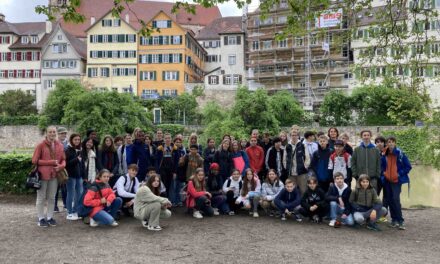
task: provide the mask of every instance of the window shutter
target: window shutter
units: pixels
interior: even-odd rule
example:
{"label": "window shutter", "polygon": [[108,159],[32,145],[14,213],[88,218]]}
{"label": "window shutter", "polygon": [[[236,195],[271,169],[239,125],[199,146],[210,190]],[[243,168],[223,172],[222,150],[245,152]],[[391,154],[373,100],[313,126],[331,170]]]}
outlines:
{"label": "window shutter", "polygon": [[151,65],[152,61],[152,54],[148,54],[147,57],[148,55],[147,59],[148,63],[150,63]]}
{"label": "window shutter", "polygon": [[168,20],[167,23],[167,28],[171,28],[171,20]]}
{"label": "window shutter", "polygon": [[22,70],[22,75],[24,79],[25,75],[26,70]]}
{"label": "window shutter", "polygon": [[104,20],[102,20],[101,23],[104,28]]}
{"label": "window shutter", "polygon": [[241,45],[241,36],[237,36],[237,45]]}
{"label": "window shutter", "polygon": [[38,61],[39,59],[40,61],[40,52],[37,52],[37,57],[36,55]]}
{"label": "window shutter", "polygon": [[94,43],[93,39],[93,35],[90,35],[90,43]]}
{"label": "window shutter", "polygon": [[34,78],[34,70],[30,70],[30,78]]}
{"label": "window shutter", "polygon": [[103,35],[98,35],[98,43],[102,43],[103,41]]}
{"label": "window shutter", "polygon": [[179,62],[182,63],[183,56],[181,55],[183,54],[179,54]]}
{"label": "window shutter", "polygon": [[4,43],[3,42],[3,37],[0,37],[0,44]]}
{"label": "window shutter", "polygon": [[113,42],[113,35],[109,35],[108,38],[108,42]]}
{"label": "window shutter", "polygon": [[12,56],[11,52],[7,52],[6,59],[6,61],[11,61]]}
{"label": "window shutter", "polygon": [[13,77],[16,78],[17,76],[17,70],[13,70]]}
{"label": "window shutter", "polygon": [[173,63],[173,54],[168,54],[169,58],[168,63]]}
{"label": "window shutter", "polygon": [[129,54],[128,56],[129,51],[125,51],[125,57],[128,58]]}
{"label": "window shutter", "polygon": [[21,59],[22,55],[22,53],[21,52],[17,52],[17,56],[15,57],[17,57],[17,61],[21,61],[22,57]]}
{"label": "window shutter", "polygon": [[428,77],[433,77],[433,67],[434,66],[430,65],[428,66],[427,67],[425,71],[426,73],[427,78]]}
{"label": "window shutter", "polygon": [[176,79],[178,82],[179,78],[179,72],[180,74],[179,70],[176,75]]}
{"label": "window shutter", "polygon": [[242,75],[239,75],[239,82],[241,85],[242,81]]}
{"label": "window shutter", "polygon": [[151,79],[156,80],[156,71],[153,71],[153,78]]}
{"label": "window shutter", "polygon": [[162,80],[165,81],[165,71],[162,71]]}
{"label": "window shutter", "polygon": [[9,44],[10,42],[10,36],[7,36],[6,39],[6,43]]}
{"label": "window shutter", "polygon": [[223,75],[223,84],[226,84],[226,77],[227,76]]}
{"label": "window shutter", "polygon": [[183,42],[183,37],[184,36],[180,35],[180,40],[179,44],[182,44]]}
{"label": "window shutter", "polygon": [[153,27],[152,25],[153,28],[157,28],[157,21],[154,20],[152,23]]}
{"label": "window shutter", "polygon": [[228,45],[228,38],[226,35],[224,38],[224,45]]}
{"label": "window shutter", "polygon": [[163,45],[163,37],[161,36],[159,36],[159,44],[162,45]]}
{"label": "window shutter", "polygon": [[91,77],[91,68],[88,68],[88,77]]}
{"label": "window shutter", "polygon": [[163,60],[162,56],[163,58],[163,54],[159,54],[158,57],[159,64],[160,62],[161,64]]}

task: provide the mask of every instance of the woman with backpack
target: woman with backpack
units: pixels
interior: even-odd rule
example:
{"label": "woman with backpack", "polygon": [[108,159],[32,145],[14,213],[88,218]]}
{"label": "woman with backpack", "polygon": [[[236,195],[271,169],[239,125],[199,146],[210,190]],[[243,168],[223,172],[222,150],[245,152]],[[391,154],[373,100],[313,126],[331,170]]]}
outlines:
{"label": "woman with backpack", "polygon": [[[42,142],[37,145],[32,158],[32,164],[36,165],[40,176],[41,187],[37,191],[37,198],[36,203],[38,218],[38,226],[43,227],[56,226],[56,222],[53,218],[55,203],[55,195],[58,186],[57,173],[63,170],[66,165],[64,147],[62,143],[57,140],[57,130],[55,126],[51,126],[46,129],[46,137]],[[47,216],[44,212],[44,207],[47,201]]]}
{"label": "woman with backpack", "polygon": [[84,198],[84,206],[93,207],[89,215],[90,219],[90,226],[95,227],[99,225],[99,224],[103,225],[118,226],[118,224],[115,220],[116,215],[122,204],[122,199],[116,196],[113,191],[109,184],[109,181],[111,177],[111,173],[107,169],[103,169],[98,174],[94,183],[90,185]]}
{"label": "woman with backpack", "polygon": [[83,160],[81,156],[81,139],[79,134],[73,133],[69,138],[69,143],[67,149],[65,150],[66,160],[66,170],[69,176],[67,183],[67,209],[68,213],[66,219],[69,220],[74,221],[79,219],[77,212],[77,208],[78,206],[77,202],[83,191],[83,183],[82,183],[84,175],[84,165]]}

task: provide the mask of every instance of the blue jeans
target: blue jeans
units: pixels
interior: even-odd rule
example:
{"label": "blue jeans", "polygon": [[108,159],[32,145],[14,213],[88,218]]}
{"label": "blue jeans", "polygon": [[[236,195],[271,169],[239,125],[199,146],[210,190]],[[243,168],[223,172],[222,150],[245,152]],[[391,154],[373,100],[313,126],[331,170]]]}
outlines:
{"label": "blue jeans", "polygon": [[72,214],[77,212],[77,202],[82,193],[83,189],[82,178],[73,178],[69,177],[66,184],[67,188],[67,199],[66,197],[67,208],[68,214]]}
{"label": "blue jeans", "polygon": [[173,180],[172,180],[170,188],[170,190],[166,190],[169,192],[169,196],[170,202],[174,205],[181,203],[180,195],[180,191],[182,187],[182,183],[177,178]]}
{"label": "blue jeans", "polygon": [[213,196],[211,200],[212,206],[213,208],[217,208],[221,213],[228,214],[230,211],[229,205],[227,202],[226,196],[224,195],[215,195],[217,196]]}
{"label": "blue jeans", "polygon": [[93,218],[96,221],[100,224],[104,225],[108,225],[112,224],[115,220],[113,219],[115,218],[118,211],[121,207],[122,203],[122,199],[118,196],[112,203],[109,207],[105,207],[105,208],[94,215]]}
{"label": "blue jeans", "polygon": [[65,207],[66,207],[67,200],[66,202],[67,194],[67,190],[65,182],[64,184],[59,184],[55,195],[55,201],[54,210],[58,208],[57,203],[58,205],[58,199],[59,191],[61,188],[61,194],[64,208]]}
{"label": "blue jeans", "polygon": [[[337,217],[342,215],[343,214],[345,209],[338,206],[338,203],[334,201],[331,201],[330,204],[330,219],[332,220],[336,220]],[[347,225],[350,226],[354,225],[354,220],[352,214],[350,214],[344,219],[342,219],[342,222]]]}
{"label": "blue jeans", "polygon": [[401,184],[399,183],[392,183],[386,180],[385,180],[383,184],[383,187],[384,199],[389,207],[390,215],[393,222],[401,223],[404,221],[402,213],[400,198],[401,190]]}

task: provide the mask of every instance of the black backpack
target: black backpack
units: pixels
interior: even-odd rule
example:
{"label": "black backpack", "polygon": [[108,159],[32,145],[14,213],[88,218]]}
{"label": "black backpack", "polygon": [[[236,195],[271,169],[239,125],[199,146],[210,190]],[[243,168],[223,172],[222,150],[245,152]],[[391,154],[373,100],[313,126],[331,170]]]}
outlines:
{"label": "black backpack", "polygon": [[91,189],[91,187],[96,186],[96,187],[98,190],[100,197],[102,197],[102,194],[101,189],[98,184],[94,183],[86,187],[85,189],[79,198],[77,203],[78,205],[77,212],[79,217],[88,217],[93,209],[94,208],[90,206],[86,206],[84,203],[84,199],[89,189]]}

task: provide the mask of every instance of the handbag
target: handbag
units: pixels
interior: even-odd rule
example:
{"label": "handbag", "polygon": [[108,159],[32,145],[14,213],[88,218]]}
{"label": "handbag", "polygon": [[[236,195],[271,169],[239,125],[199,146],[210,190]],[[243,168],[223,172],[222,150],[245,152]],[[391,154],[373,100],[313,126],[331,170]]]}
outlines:
{"label": "handbag", "polygon": [[37,190],[41,188],[41,183],[39,174],[38,170],[38,166],[35,166],[28,175],[26,181],[25,187],[28,189],[33,189]]}
{"label": "handbag", "polygon": [[[58,184],[63,184],[67,182],[68,178],[68,174],[66,170],[67,169],[62,169],[56,173],[56,177],[58,182]],[[56,156],[53,150],[48,146],[47,146],[49,150],[51,157],[51,158],[55,160],[56,158]]]}

